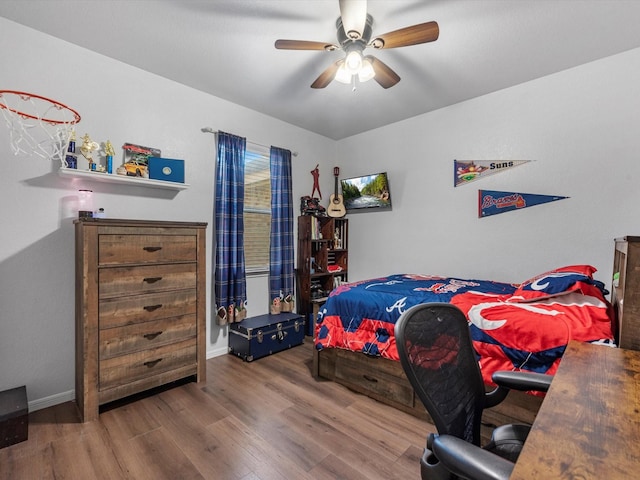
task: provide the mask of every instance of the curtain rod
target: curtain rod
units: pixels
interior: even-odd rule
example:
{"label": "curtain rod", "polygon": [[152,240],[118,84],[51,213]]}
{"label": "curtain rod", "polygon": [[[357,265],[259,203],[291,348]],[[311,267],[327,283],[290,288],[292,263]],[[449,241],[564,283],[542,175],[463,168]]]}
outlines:
{"label": "curtain rod", "polygon": [[[210,127],[204,127],[200,130],[204,133],[209,133],[216,134],[219,132]],[[249,143],[265,148],[271,148],[268,146],[264,145],[254,142],[248,141],[247,139],[247,143]],[[293,153],[292,151],[292,156],[297,157],[299,152],[295,151]]]}

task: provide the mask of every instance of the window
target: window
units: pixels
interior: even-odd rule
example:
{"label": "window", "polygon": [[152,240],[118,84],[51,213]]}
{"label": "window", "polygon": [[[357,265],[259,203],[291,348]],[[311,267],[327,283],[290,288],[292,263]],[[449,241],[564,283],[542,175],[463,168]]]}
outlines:
{"label": "window", "polygon": [[245,157],[245,183],[244,206],[244,241],[245,269],[248,274],[269,272],[270,241],[271,215],[270,152],[268,148],[255,145],[247,146]]}

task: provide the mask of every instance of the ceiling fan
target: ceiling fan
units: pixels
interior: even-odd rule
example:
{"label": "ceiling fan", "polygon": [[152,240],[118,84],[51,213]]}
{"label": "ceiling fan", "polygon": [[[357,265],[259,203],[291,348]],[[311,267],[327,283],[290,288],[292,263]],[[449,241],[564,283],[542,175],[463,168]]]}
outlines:
{"label": "ceiling fan", "polygon": [[333,80],[348,84],[355,83],[356,77],[361,82],[373,79],[385,89],[393,86],[400,81],[400,76],[380,60],[370,55],[363,55],[364,50],[369,47],[376,49],[388,49],[420,44],[438,40],[439,28],[435,21],[418,24],[376,36],[372,35],[373,17],[367,13],[367,0],[339,0],[340,16],[336,22],[338,44],[313,41],[276,39],[275,48],[289,50],[323,50],[328,51],[343,50],[346,56],[332,64],[311,84],[311,88],[325,88]]}

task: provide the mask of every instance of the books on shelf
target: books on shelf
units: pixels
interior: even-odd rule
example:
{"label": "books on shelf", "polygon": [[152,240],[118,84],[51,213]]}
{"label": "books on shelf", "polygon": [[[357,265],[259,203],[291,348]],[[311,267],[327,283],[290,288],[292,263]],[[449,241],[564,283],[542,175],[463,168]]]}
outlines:
{"label": "books on shelf", "polygon": [[318,217],[312,217],[310,220],[311,234],[311,240],[324,240],[331,241],[330,248],[337,249],[343,249],[345,244],[346,234],[346,222],[336,222],[334,231],[329,231],[330,223],[321,221]]}

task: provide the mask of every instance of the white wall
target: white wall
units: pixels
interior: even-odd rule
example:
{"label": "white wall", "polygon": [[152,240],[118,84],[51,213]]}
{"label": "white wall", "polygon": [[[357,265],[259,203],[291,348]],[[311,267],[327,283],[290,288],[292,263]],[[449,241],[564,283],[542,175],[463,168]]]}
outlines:
{"label": "white wall", "polygon": [[[340,165],[342,177],[388,170],[394,210],[350,215],[350,279],[354,280],[398,272],[416,272],[515,281],[560,265],[585,262],[597,266],[599,278],[609,284],[614,237],[637,233],[640,167],[638,160],[640,105],[640,49],[632,51],[337,142],[325,138],[101,56],[0,18],[1,88],[33,92],[69,104],[83,115],[77,134],[89,133],[97,142],[110,139],[116,148],[127,142],[162,148],[163,156],[186,159],[188,190],[173,194],[138,187],[72,182],[57,175],[54,162],[12,155],[3,127],[0,133],[0,390],[26,384],[31,410],[74,398],[74,247],[72,207],[78,187],[93,188],[96,206],[104,206],[110,217],[210,222],[207,244],[212,245],[214,136],[199,132],[204,125],[238,134],[260,144],[272,144],[301,152],[294,160],[294,199],[311,192],[311,168],[321,164],[321,189],[327,198],[333,190],[332,166]],[[572,198],[478,220],[477,216],[477,189],[488,189],[568,196]],[[453,159],[532,159],[536,161],[458,188],[453,188]],[[226,329],[212,323],[210,270],[208,282],[208,357],[226,352]],[[250,313],[265,313],[268,299],[265,278],[248,280]]]}
{"label": "white wall", "polygon": [[[335,142],[309,132],[56,39],[0,18],[0,65],[0,88],[30,92],[55,99],[77,110],[83,118],[77,128],[78,137],[88,133],[97,142],[111,140],[119,155],[121,144],[128,142],[161,148],[164,157],[186,159],[186,181],[191,188],[177,193],[138,187],[70,180],[57,175],[58,163],[34,157],[14,156],[9,146],[8,130],[0,123],[0,304],[0,391],[26,384],[31,410],[72,399],[74,395],[74,241],[73,226],[78,188],[94,189],[94,207],[105,207],[108,217],[207,222],[208,262],[211,266],[213,227],[213,200],[215,135],[200,132],[201,127],[208,126],[247,137],[248,141],[287,148],[300,153],[293,160],[294,199],[309,193],[313,181],[309,171],[334,153]],[[219,328],[211,318],[211,268],[208,273],[207,319],[208,357],[227,352],[227,327]],[[268,312],[268,287],[265,277],[248,279],[249,312],[259,314]],[[79,168],[86,168],[87,162],[80,156]],[[327,177],[325,191],[333,184]]]}
{"label": "white wall", "polygon": [[[548,269],[576,263],[590,263],[600,271],[595,275],[610,287],[614,237],[640,234],[640,133],[640,48],[615,56],[339,141],[337,159],[343,177],[388,170],[393,211],[350,214],[350,281],[392,273],[426,273],[517,282]],[[572,198],[478,219],[478,189],[567,196]],[[459,187],[453,188],[453,160],[531,159],[536,161]]]}

